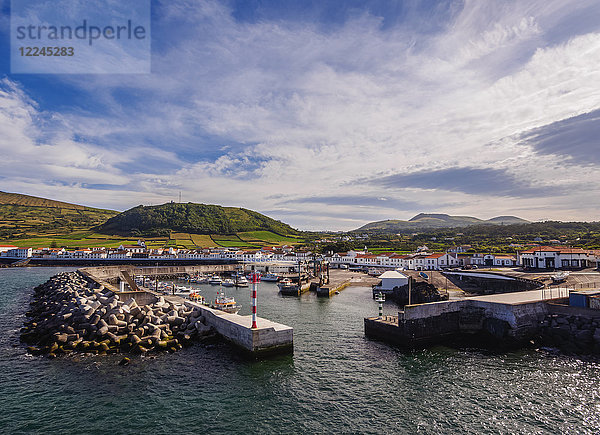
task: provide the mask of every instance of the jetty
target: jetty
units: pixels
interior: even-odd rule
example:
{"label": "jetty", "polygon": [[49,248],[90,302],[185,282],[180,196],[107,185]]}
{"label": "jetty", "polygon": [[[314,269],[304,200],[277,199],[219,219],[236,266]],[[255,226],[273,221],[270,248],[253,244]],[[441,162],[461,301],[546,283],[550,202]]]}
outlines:
{"label": "jetty", "polygon": [[123,280],[129,282],[128,276],[165,277],[187,276],[199,273],[208,274],[234,272],[238,266],[231,264],[216,264],[210,265],[176,266],[134,267],[111,266],[80,269],[84,274],[101,285],[112,287],[116,295],[123,299],[128,298],[141,299],[147,303],[154,298],[164,297],[166,301],[181,304],[200,313],[206,325],[213,328],[223,338],[251,356],[259,356],[277,353],[288,353],[293,352],[293,328],[257,316],[257,327],[252,329],[252,315],[244,316],[236,314],[227,313],[175,295],[162,295],[146,288],[129,291],[119,291],[111,282]]}
{"label": "jetty", "polygon": [[487,345],[522,345],[534,340],[547,345],[563,347],[575,347],[580,351],[600,351],[600,310],[586,307],[569,306],[569,297],[573,289],[563,288],[544,289],[471,297],[462,299],[406,306],[395,315],[372,317],[364,319],[365,336],[406,347],[418,347],[441,343],[448,343],[454,340],[461,342],[466,340]]}
{"label": "jetty", "polygon": [[214,265],[210,266],[177,266],[142,268],[115,266],[79,269],[79,271],[59,274],[36,288],[27,321],[21,331],[21,340],[30,345],[28,349],[32,354],[46,354],[51,357],[74,351],[92,352],[99,354],[119,352],[145,353],[149,351],[175,351],[198,340],[203,341],[214,336],[219,336],[231,343],[247,355],[254,358],[276,353],[293,353],[293,328],[266,319],[227,313],[175,295],[167,296],[136,285],[133,277],[137,275],[161,277],[175,277],[198,272],[199,267],[203,273],[226,272],[232,265]]}

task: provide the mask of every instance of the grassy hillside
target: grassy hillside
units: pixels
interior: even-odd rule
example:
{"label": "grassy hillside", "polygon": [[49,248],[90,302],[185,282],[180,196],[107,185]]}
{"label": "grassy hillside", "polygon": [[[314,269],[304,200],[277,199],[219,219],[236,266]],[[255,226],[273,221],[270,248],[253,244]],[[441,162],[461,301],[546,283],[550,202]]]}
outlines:
{"label": "grassy hillside", "polygon": [[199,234],[233,234],[240,232],[264,230],[283,235],[293,235],[298,233],[288,225],[256,212],[242,208],[226,207],[215,205],[189,203],[185,204],[175,203],[168,203],[163,205],[153,206],[138,206],[111,218],[106,222],[96,228],[97,232],[126,236],[142,236],[147,237],[168,235],[172,232]]}
{"label": "grassy hillside", "polygon": [[85,230],[102,223],[119,213],[115,211],[99,209],[20,194],[0,192],[0,239],[64,235]]}
{"label": "grassy hillside", "polygon": [[472,225],[489,224],[501,225],[508,224],[529,223],[526,220],[512,216],[501,216],[486,220],[468,216],[453,216],[445,214],[429,214],[421,213],[407,221],[401,220],[389,220],[374,222],[364,225],[355,231],[397,232],[399,233],[403,232],[418,231],[426,229],[467,227]]}

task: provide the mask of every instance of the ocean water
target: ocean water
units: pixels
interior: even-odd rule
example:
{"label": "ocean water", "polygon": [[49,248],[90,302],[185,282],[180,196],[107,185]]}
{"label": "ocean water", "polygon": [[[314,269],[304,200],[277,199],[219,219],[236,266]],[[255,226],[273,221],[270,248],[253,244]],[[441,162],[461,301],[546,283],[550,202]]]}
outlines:
{"label": "ocean water", "polygon": [[[494,353],[471,349],[454,349],[441,346],[409,353],[364,337],[363,318],[378,313],[368,288],[351,287],[330,299],[318,299],[310,293],[298,298],[281,298],[274,283],[262,283],[258,289],[259,315],[294,327],[294,354],[260,361],[247,361],[227,344],[195,345],[174,354],[159,354],[154,357],[133,357],[129,367],[117,366],[121,356],[85,356],[74,354],[53,360],[27,355],[18,338],[33,287],[66,268],[0,269],[0,414],[1,433],[279,433],[597,433],[600,428],[600,360],[552,354],[534,350]],[[249,313],[250,289],[227,289],[243,306],[241,314]],[[206,298],[214,297],[215,287],[199,286]],[[397,309],[389,303],[384,311],[391,314]]]}

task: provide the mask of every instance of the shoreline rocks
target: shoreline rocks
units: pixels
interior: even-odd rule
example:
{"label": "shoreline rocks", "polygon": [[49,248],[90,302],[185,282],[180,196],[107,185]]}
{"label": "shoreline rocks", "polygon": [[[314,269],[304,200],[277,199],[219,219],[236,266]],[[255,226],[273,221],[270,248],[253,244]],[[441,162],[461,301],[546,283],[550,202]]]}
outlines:
{"label": "shoreline rocks", "polygon": [[211,327],[206,325],[200,310],[188,308],[184,305],[167,301],[162,297],[152,304],[138,305],[134,298],[121,302],[117,295],[78,272],[63,272],[51,278],[45,283],[35,288],[33,298],[27,315],[28,319],[21,331],[21,341],[28,345],[27,350],[33,355],[46,355],[50,358],[75,351],[102,355],[106,354],[130,352],[140,354],[155,351],[165,351],[174,352],[190,344],[195,340],[214,337],[215,333]]}

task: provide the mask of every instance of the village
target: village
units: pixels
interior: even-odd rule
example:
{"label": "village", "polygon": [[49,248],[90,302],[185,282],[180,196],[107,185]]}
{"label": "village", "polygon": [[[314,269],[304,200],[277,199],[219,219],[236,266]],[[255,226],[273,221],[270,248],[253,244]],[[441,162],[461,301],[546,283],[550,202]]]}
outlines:
{"label": "village", "polygon": [[519,251],[515,255],[467,252],[461,247],[453,247],[444,252],[430,252],[426,246],[422,246],[410,254],[390,252],[372,253],[366,249],[335,253],[320,254],[289,245],[279,246],[266,246],[259,249],[249,250],[222,247],[217,248],[180,249],[171,247],[162,249],[148,248],[142,239],[135,244],[129,245],[124,244],[115,249],[100,247],[72,250],[61,248],[32,248],[9,245],[0,245],[0,258],[6,262],[12,260],[16,262],[29,259],[74,262],[81,260],[116,263],[124,261],[157,262],[163,260],[188,262],[194,260],[205,262],[281,262],[293,264],[316,259],[327,262],[331,268],[354,269],[366,269],[370,268],[412,270],[419,271],[458,268],[472,269],[483,268],[507,268],[540,269],[544,270],[600,268],[600,251],[568,247],[538,246]]}

